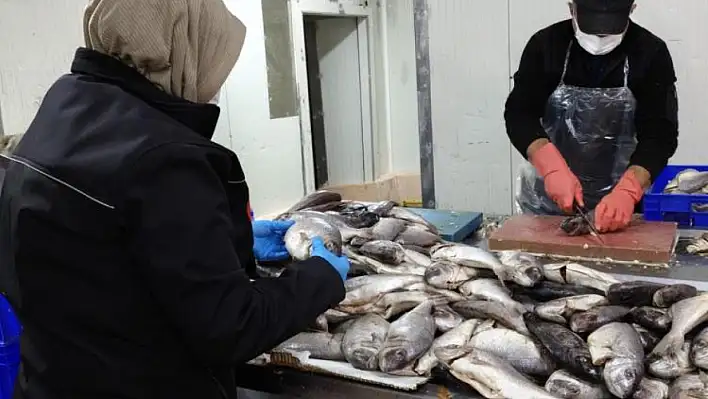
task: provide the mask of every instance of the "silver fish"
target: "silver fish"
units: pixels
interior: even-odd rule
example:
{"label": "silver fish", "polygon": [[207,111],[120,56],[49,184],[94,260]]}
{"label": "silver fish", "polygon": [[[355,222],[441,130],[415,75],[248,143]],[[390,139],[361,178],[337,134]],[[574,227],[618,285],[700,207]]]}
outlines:
{"label": "silver fish", "polygon": [[654,306],[661,308],[666,308],[682,300],[690,298],[699,294],[695,286],[684,284],[676,284],[674,285],[667,286],[660,289],[654,293],[652,302]]}
{"label": "silver fish", "polygon": [[399,292],[392,292],[385,294],[375,302],[364,305],[350,307],[338,305],[335,309],[351,314],[367,314],[371,313],[379,315],[386,319],[389,319],[414,308],[424,302],[431,300],[434,306],[448,305],[448,300],[446,296],[439,294],[421,291],[401,291]]}
{"label": "silver fish", "polygon": [[305,332],[297,335],[278,345],[273,351],[276,352],[310,352],[310,358],[328,360],[345,360],[341,345],[342,346],[343,334],[332,334],[321,332]]}
{"label": "silver fish", "polygon": [[620,281],[610,275],[576,263],[557,263],[555,264],[548,264],[543,266],[543,273],[546,279],[556,282],[566,284],[574,284],[597,289],[606,293],[611,285],[620,282]]}
{"label": "silver fish", "polygon": [[669,398],[674,399],[703,399],[708,397],[708,377],[703,373],[692,373],[683,375],[674,380],[669,389]]}
{"label": "silver fish", "polygon": [[506,361],[517,370],[525,374],[545,377],[550,375],[555,370],[555,364],[550,354],[546,348],[536,342],[530,337],[505,328],[496,328],[475,334],[469,341],[468,346],[477,349],[485,351],[494,355]]}
{"label": "silver fish", "polygon": [[704,187],[708,186],[708,172],[697,172],[695,173],[685,174],[680,177],[679,176],[677,189],[680,191],[686,193],[693,193],[701,191]]}
{"label": "silver fish", "polygon": [[[484,321],[480,319],[471,319],[462,323],[455,328],[435,339],[431,347],[418,361],[415,368],[415,372],[419,375],[428,376],[433,368],[437,366],[439,362],[438,355],[443,358],[442,361],[448,361],[451,359],[445,357],[445,353],[455,353],[463,348],[472,336],[475,331]],[[436,355],[436,349],[438,352]]]}
{"label": "silver fish", "polygon": [[491,270],[503,281],[512,281],[520,285],[527,286],[531,286],[533,279],[525,274],[526,269],[513,266],[508,266],[503,264],[491,253],[479,248],[462,244],[441,244],[431,248],[432,258],[435,261],[445,261],[468,267]]}
{"label": "silver fish", "polygon": [[436,261],[429,267],[428,267],[424,276],[426,283],[432,286],[440,288],[455,290],[462,284],[480,275],[479,269],[477,269],[461,266],[450,262]]}
{"label": "silver fish", "polygon": [[290,213],[299,211],[316,206],[326,204],[332,202],[338,202],[342,201],[342,197],[340,194],[333,192],[324,190],[320,190],[307,195],[288,209],[285,213]]}
{"label": "silver fish", "polygon": [[679,348],[660,356],[656,356],[653,352],[647,358],[649,372],[656,377],[664,379],[672,379],[691,372],[695,369],[690,360],[690,342],[684,342]]}
{"label": "silver fish", "polygon": [[560,398],[567,399],[610,399],[613,397],[603,384],[587,381],[579,378],[565,370],[558,370],[551,375],[546,382],[545,387],[546,390]]}
{"label": "silver fish", "polygon": [[362,305],[375,302],[385,294],[394,291],[400,290],[409,285],[423,282],[422,276],[408,275],[372,275],[366,276],[356,277],[349,279],[345,282],[346,295],[344,300],[340,302],[340,306],[351,306]]}
{"label": "silver fish", "polygon": [[358,315],[354,315],[333,309],[328,309],[324,314],[327,319],[328,323],[333,324],[339,324],[350,320],[358,317]]}
{"label": "silver fish", "polygon": [[637,389],[645,374],[644,363],[644,349],[639,335],[630,324],[614,322],[604,325],[589,335],[587,340],[594,366],[604,366],[603,373],[603,378],[610,392],[619,398],[629,398]]}
{"label": "silver fish", "polygon": [[542,267],[539,261],[532,255],[516,251],[503,251],[498,254],[501,263],[508,268],[507,273],[502,279],[516,282],[518,284],[525,287],[532,287],[538,283],[543,277]]}
{"label": "silver fish", "polygon": [[525,313],[525,308],[519,303],[512,298],[508,290],[502,286],[498,280],[488,279],[477,279],[475,280],[471,280],[460,286],[459,290],[464,296],[490,301],[494,301],[517,311],[521,314]]}
{"label": "silver fish", "polygon": [[569,324],[571,330],[577,333],[586,333],[591,332],[606,324],[620,320],[630,313],[630,308],[622,306],[598,306],[584,312],[575,313],[570,317]]}
{"label": "silver fish", "polygon": [[384,200],[367,206],[367,211],[375,214],[381,217],[383,217],[389,213],[391,209],[397,206],[396,202],[388,200]]}
{"label": "silver fish", "polygon": [[[686,246],[686,251],[690,254],[696,255],[699,254],[705,254],[708,250],[708,233],[704,233],[703,235],[692,240],[690,244]],[[702,209],[701,212],[705,212],[707,209]],[[702,208],[705,208],[704,204]]]}
{"label": "silver fish", "polygon": [[429,231],[434,234],[439,234],[438,229],[424,218],[410,210],[400,207],[394,207],[385,215],[388,217],[392,217],[425,227]]}
{"label": "silver fish", "polygon": [[442,295],[442,296],[446,297],[449,303],[453,303],[463,301],[468,299],[461,294],[455,291],[438,288],[428,285],[424,283],[418,283],[407,286],[403,289],[410,291],[422,291],[434,294]]}
{"label": "silver fish", "polygon": [[409,263],[427,268],[432,265],[432,261],[430,257],[419,252],[409,249],[404,248],[405,261]]}
{"label": "silver fish", "polygon": [[337,255],[341,255],[342,251],[342,237],[339,230],[324,219],[316,218],[308,218],[296,222],[293,226],[289,228],[284,237],[285,247],[293,258],[297,260],[303,260],[308,259],[311,255],[311,245],[313,237],[319,237],[323,239],[326,248]]}
{"label": "silver fish", "polygon": [[378,370],[378,354],[382,347],[390,327],[390,323],[380,316],[374,314],[370,314],[362,317],[353,322],[344,335],[342,343],[342,352],[347,361],[354,367],[358,369],[371,370]]}
{"label": "silver fish", "polygon": [[343,254],[349,258],[352,264],[360,265],[360,267],[372,273],[384,275],[415,275],[421,278],[426,273],[426,268],[422,266],[409,263],[403,263],[395,266],[389,265],[369,257],[360,254],[347,247],[343,247]]}
{"label": "silver fish", "polygon": [[283,218],[297,222],[312,218],[325,220],[325,221],[339,230],[343,243],[349,243],[354,237],[367,237],[367,241],[373,239],[369,229],[355,229],[349,226],[344,219],[344,218],[339,215],[321,212],[303,210],[297,212],[286,214]]}
{"label": "silver fish", "polygon": [[461,381],[468,384],[483,396],[487,398],[532,399],[558,399],[555,395],[547,392],[538,386],[506,362],[488,352],[472,349],[468,354],[450,363],[450,373]]}
{"label": "silver fish", "polygon": [[505,326],[525,335],[530,335],[523,318],[523,313],[516,308],[510,308],[498,302],[494,302],[477,300],[469,300],[452,304],[452,309],[464,317],[469,318],[493,319]]}
{"label": "silver fish", "polygon": [[669,385],[666,383],[660,380],[648,378],[645,377],[640,383],[638,388],[633,395],[631,399],[667,399],[669,396]]}
{"label": "silver fish", "polygon": [[673,319],[670,331],[664,337],[656,346],[650,356],[661,357],[671,356],[672,353],[680,350],[684,343],[685,335],[698,325],[708,320],[708,293],[683,300],[671,306],[670,311]]}
{"label": "silver fish", "polygon": [[387,264],[394,265],[398,265],[406,259],[406,255],[402,246],[398,244],[390,241],[377,240],[373,241],[370,241],[364,244],[359,248],[359,252],[363,255]]}
{"label": "silver fish", "polygon": [[701,330],[694,338],[692,343],[691,352],[690,354],[692,363],[697,367],[703,370],[708,370],[708,327]]}
{"label": "silver fish", "polygon": [[394,241],[399,234],[403,231],[406,226],[406,222],[398,219],[392,218],[381,218],[378,223],[371,228],[371,233],[374,239],[381,240]]}
{"label": "silver fish", "polygon": [[433,315],[436,327],[438,331],[445,333],[453,329],[458,326],[466,320],[463,317],[453,310],[448,306],[437,306],[434,310]]}
{"label": "silver fish", "polygon": [[432,314],[433,303],[429,301],[421,304],[411,311],[405,314],[391,324],[387,337],[379,354],[379,367],[382,372],[390,373],[402,369],[421,357],[431,346],[433,342],[436,328]]}
{"label": "silver fish", "polygon": [[535,307],[535,311],[538,316],[545,320],[552,321],[557,323],[566,324],[568,320],[574,313],[582,311],[587,311],[595,307],[600,306],[607,305],[608,301],[605,297],[598,295],[590,294],[556,299],[540,304]]}
{"label": "silver fish", "polygon": [[411,225],[402,230],[395,240],[398,243],[405,245],[413,245],[428,248],[441,242],[441,239],[439,235],[430,231],[425,227],[418,225]]}

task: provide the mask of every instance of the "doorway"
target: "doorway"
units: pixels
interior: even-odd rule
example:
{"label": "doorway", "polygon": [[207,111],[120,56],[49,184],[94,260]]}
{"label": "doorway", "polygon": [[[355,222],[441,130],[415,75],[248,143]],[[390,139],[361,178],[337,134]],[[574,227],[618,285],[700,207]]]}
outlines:
{"label": "doorway", "polygon": [[327,10],[333,3],[329,0],[321,2],[313,0],[301,2],[292,9],[295,74],[300,100],[300,111],[304,170],[306,191],[310,192],[325,186],[359,184],[373,180],[373,130],[371,76],[369,32],[371,28],[368,8],[357,7],[351,12],[337,8]]}

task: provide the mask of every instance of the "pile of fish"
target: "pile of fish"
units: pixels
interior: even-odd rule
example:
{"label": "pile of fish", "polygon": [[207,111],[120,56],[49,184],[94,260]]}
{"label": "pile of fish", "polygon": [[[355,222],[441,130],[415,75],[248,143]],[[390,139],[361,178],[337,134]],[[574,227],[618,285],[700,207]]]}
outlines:
{"label": "pile of fish", "polygon": [[[708,195],[708,172],[705,171],[701,172],[694,169],[685,169],[677,174],[664,188],[664,193],[669,194]],[[708,204],[693,204],[692,206],[694,212],[704,212],[708,211]]]}
{"label": "pile of fish", "polygon": [[543,264],[528,254],[507,251],[495,255],[475,247],[441,241],[434,227],[412,213],[391,203],[359,204],[344,202],[333,193],[319,192],[280,217],[297,221],[286,236],[289,251],[297,258],[307,256],[308,240],[319,234],[334,249],[346,254],[357,267],[356,274],[345,281],[346,297],[339,305],[320,316],[312,331],[302,333],[281,344],[275,351],[309,352],[312,358],[345,361],[358,369],[401,375],[430,376],[434,369],[446,371],[487,398],[637,398],[708,398],[708,379],[701,370],[708,370],[708,296],[687,285],[664,285],[643,281],[621,282],[611,276],[576,263]]}

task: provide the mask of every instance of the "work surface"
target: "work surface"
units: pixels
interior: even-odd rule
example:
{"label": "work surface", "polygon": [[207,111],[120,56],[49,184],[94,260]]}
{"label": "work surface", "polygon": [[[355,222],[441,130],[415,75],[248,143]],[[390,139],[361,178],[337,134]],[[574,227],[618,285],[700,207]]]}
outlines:
{"label": "work surface", "polygon": [[670,261],[677,237],[677,228],[675,223],[633,221],[629,228],[620,232],[601,235],[601,240],[591,235],[570,237],[560,229],[560,224],[566,218],[559,216],[516,215],[508,219],[501,228],[489,238],[489,249],[494,251],[517,250],[541,255],[550,254],[561,256],[598,259],[608,259],[620,262],[637,262],[655,264],[665,264]]}

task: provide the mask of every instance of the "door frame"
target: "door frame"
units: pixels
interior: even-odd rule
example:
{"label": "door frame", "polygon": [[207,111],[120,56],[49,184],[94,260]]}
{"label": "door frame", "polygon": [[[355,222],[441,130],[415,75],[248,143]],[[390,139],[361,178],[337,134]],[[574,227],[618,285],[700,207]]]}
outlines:
{"label": "door frame", "polygon": [[308,87],[307,63],[305,45],[304,16],[315,15],[338,17],[359,17],[358,25],[361,101],[364,173],[364,181],[374,181],[374,157],[376,142],[374,138],[374,128],[377,124],[377,110],[373,60],[375,60],[375,47],[372,42],[372,38],[376,37],[375,13],[367,0],[360,0],[358,4],[327,0],[290,0],[289,5],[290,11],[293,58],[297,95],[299,103],[299,111],[303,168],[303,182],[305,194],[315,191],[315,167],[313,151],[310,101]]}

